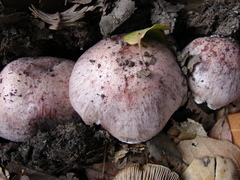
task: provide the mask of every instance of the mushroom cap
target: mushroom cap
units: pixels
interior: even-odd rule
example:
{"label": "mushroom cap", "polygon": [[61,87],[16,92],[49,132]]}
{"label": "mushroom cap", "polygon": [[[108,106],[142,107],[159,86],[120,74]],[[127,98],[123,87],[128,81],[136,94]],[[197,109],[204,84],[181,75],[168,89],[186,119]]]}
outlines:
{"label": "mushroom cap", "polygon": [[10,63],[4,68],[0,74],[0,125],[0,137],[13,141],[19,142],[27,140],[37,133],[38,130],[46,130],[60,123],[76,121],[80,119],[79,116],[72,107],[69,100],[69,80],[74,63],[69,60],[51,57],[39,57],[37,58],[20,58]]}
{"label": "mushroom cap", "polygon": [[153,40],[144,41],[141,50],[143,55],[144,63],[142,60],[141,54],[138,46],[133,46],[126,44],[123,40],[123,35],[118,35],[102,40],[88,50],[79,58],[74,67],[70,80],[70,100],[74,108],[82,118],[87,125],[100,124],[115,137],[121,141],[129,143],[136,143],[148,140],[161,131],[171,116],[180,106],[187,93],[187,89],[186,80],[182,73],[180,68],[176,61],[174,56],[166,46]]}
{"label": "mushroom cap", "polygon": [[240,50],[238,45],[232,40],[227,38],[211,37],[205,37],[201,38],[198,38],[193,41],[183,50],[183,54],[187,54],[187,58],[189,58],[188,66],[191,70],[190,74],[188,78],[188,83],[191,91],[194,97],[195,102],[199,104],[206,102],[209,108],[213,109],[217,109],[229,104],[240,96]]}

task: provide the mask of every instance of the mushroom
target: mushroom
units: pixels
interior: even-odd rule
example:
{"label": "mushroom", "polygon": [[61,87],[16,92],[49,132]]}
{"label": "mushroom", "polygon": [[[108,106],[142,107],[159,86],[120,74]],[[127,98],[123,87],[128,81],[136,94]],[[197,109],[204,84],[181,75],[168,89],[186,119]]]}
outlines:
{"label": "mushroom", "polygon": [[156,180],[154,179],[161,180],[179,180],[179,175],[168,168],[164,166],[155,164],[149,164],[149,163],[142,166],[138,165],[140,164],[135,163],[126,168],[125,168],[121,171],[115,176],[114,180],[124,180],[128,179],[135,180]]}
{"label": "mushroom", "polygon": [[222,107],[227,105],[237,99],[240,95],[240,53],[239,46],[233,40],[228,38],[212,37],[202,37],[194,40],[183,50],[181,55],[183,59],[183,61],[187,61],[187,65],[189,73],[188,80],[189,87],[192,94],[196,103],[199,104],[206,102],[208,107],[214,110]]}
{"label": "mushroom", "polygon": [[78,113],[87,125],[99,124],[111,134],[121,141],[128,143],[136,143],[145,141],[151,138],[160,132],[174,112],[182,105],[187,93],[187,89],[186,80],[172,52],[164,45],[150,38],[143,38],[141,49],[136,45],[130,45],[124,42],[123,35],[116,35],[102,40],[84,53],[78,60],[75,65],[71,75],[69,87],[70,93],[70,100],[73,107]]}
{"label": "mushroom", "polygon": [[4,68],[0,74],[0,125],[0,137],[13,141],[20,142],[26,141],[37,133],[38,130],[46,130],[61,123],[77,121],[81,119],[72,107],[69,100],[69,80],[74,63],[69,60],[51,57],[47,57],[29,58],[27,57],[18,59],[10,63]]}

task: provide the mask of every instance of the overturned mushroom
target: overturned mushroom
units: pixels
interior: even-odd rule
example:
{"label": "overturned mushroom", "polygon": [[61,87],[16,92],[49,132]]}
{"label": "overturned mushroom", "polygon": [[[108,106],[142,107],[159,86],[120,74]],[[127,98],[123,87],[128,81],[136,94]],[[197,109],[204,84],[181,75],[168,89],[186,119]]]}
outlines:
{"label": "overturned mushroom", "polygon": [[179,180],[179,178],[178,174],[172,171],[168,168],[164,166],[155,164],[146,164],[142,166],[141,166],[138,164],[133,164],[119,172],[115,177],[114,180],[125,180],[129,179],[134,180],[173,180]]}
{"label": "overturned mushroom", "polygon": [[171,116],[181,105],[186,95],[187,91],[186,81],[171,51],[164,45],[149,38],[143,40],[141,49],[137,46],[131,46],[124,42],[123,35],[118,35],[100,41],[95,45],[84,53],[78,60],[74,67],[70,80],[70,100],[74,108],[88,125],[100,124],[115,137],[124,142],[131,143],[136,143],[148,140],[161,131]]}
{"label": "overturned mushroom", "polygon": [[70,75],[75,62],[63,59],[50,57],[40,57],[38,58],[21,58],[14,61],[7,65],[0,74],[0,125],[0,137],[18,142],[27,140],[37,133],[38,129],[43,130],[48,129],[60,123],[79,120],[79,117],[72,107],[69,100],[69,93],[68,88]]}
{"label": "overturned mushroom", "polygon": [[200,104],[206,102],[209,108],[213,109],[217,109],[227,105],[237,99],[240,95],[240,50],[238,45],[232,40],[227,38],[211,37],[205,37],[196,39],[189,44],[182,52],[182,58],[187,61],[187,65],[189,72],[188,82],[191,91],[194,97],[195,103]]}

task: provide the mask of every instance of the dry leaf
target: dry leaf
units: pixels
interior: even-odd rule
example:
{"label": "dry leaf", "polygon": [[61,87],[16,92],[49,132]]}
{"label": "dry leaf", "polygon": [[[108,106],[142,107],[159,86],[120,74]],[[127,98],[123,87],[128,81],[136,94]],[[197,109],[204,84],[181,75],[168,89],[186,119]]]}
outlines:
{"label": "dry leaf", "polygon": [[143,144],[139,143],[141,144],[132,144],[129,148],[129,150],[133,153],[143,153],[145,149],[145,146],[147,145]]}
{"label": "dry leaf", "polygon": [[231,142],[232,142],[232,135],[231,133],[229,124],[226,117],[224,115],[223,117],[219,119],[211,130],[209,134],[209,137],[222,140],[227,140]]}
{"label": "dry leaf", "polygon": [[236,168],[234,164],[231,159],[227,158],[223,158],[219,156],[215,157],[217,158],[211,157],[204,157],[203,159],[199,159],[195,158],[193,160],[189,166],[184,172],[181,177],[181,179],[186,180],[238,180],[238,176]]}
{"label": "dry leaf", "polygon": [[97,180],[95,179],[102,180],[100,179],[105,180],[112,180],[119,171],[116,168],[110,161],[105,163],[105,169],[103,174],[102,170],[103,172],[103,163],[98,163],[94,164],[89,167],[86,168],[86,173],[89,180]]}
{"label": "dry leaf", "polygon": [[240,113],[235,113],[237,114],[232,114],[227,116],[228,121],[230,126],[230,131],[231,129],[233,139],[233,143],[239,147],[240,147]]}
{"label": "dry leaf", "polygon": [[216,175],[215,180],[239,180],[237,172],[236,167],[232,161],[231,159],[227,158],[223,158],[219,156],[217,156],[216,159],[216,173],[215,173]]}
{"label": "dry leaf", "polygon": [[190,134],[206,137],[207,137],[207,133],[206,132],[201,124],[193,120],[188,118],[187,121],[185,121],[179,124],[178,123],[174,123],[174,127],[178,127],[176,128],[179,129],[181,133]]}
{"label": "dry leaf", "polygon": [[182,140],[186,140],[193,139],[197,136],[195,134],[187,133],[180,133],[178,137],[176,138],[181,141]]}
{"label": "dry leaf", "polygon": [[216,115],[216,119],[219,119],[227,114],[227,115],[232,114],[239,113],[240,111],[240,97],[233,102],[223,108],[222,108],[218,110],[217,109]]}
{"label": "dry leaf", "polygon": [[203,158],[207,156],[210,157],[214,157],[219,156],[231,159],[234,163],[237,168],[239,175],[240,173],[240,148],[228,141],[222,140],[218,140],[211,138],[197,136],[195,139],[191,140],[187,140],[181,141],[178,145],[179,150],[182,156],[184,162],[190,165],[194,158],[199,158],[199,159]]}
{"label": "dry leaf", "polygon": [[[204,161],[204,159],[200,159],[194,158],[190,165],[188,167],[183,173],[181,176],[181,179],[186,180],[214,180],[215,166],[215,161],[213,157],[210,158],[206,157]],[[207,160],[207,164],[206,162]]]}
{"label": "dry leaf", "polygon": [[178,136],[181,132],[181,131],[177,129],[177,128],[172,126],[167,132],[167,133],[170,138],[174,138]]}
{"label": "dry leaf", "polygon": [[148,148],[149,156],[151,157],[151,161],[156,164],[161,164],[166,166],[170,166],[175,172],[182,173],[182,169],[184,169],[185,165],[181,157],[181,155],[177,148],[177,147],[170,139],[167,135],[162,132],[159,133],[159,134],[146,142],[147,148]]}
{"label": "dry leaf", "polygon": [[115,163],[120,159],[124,157],[125,157],[128,152],[127,150],[123,149],[120,150],[116,152],[115,153],[114,160],[113,160]]}
{"label": "dry leaf", "polygon": [[[182,140],[186,140],[193,139],[198,135],[199,136],[207,137],[207,133],[206,132],[201,124],[193,120],[188,118],[187,121],[181,122],[183,123],[178,123],[174,121],[173,120],[173,125],[168,133],[169,136],[174,139],[174,143],[177,144]],[[173,135],[174,133],[175,135],[175,136]]]}

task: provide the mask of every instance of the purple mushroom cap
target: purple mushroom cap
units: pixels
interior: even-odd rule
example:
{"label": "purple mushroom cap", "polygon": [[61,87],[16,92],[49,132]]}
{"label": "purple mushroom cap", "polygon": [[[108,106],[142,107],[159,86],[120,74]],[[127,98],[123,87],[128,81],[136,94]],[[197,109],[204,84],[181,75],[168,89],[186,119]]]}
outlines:
{"label": "purple mushroom cap", "polygon": [[187,94],[187,89],[186,80],[182,73],[180,68],[176,61],[174,56],[170,50],[164,45],[153,40],[143,40],[141,49],[137,46],[128,45],[123,39],[123,35],[118,35],[102,40],[88,50],[79,58],[74,67],[70,80],[70,100],[74,108],[82,118],[87,125],[99,124],[111,134],[121,141],[129,143],[136,143],[145,141],[151,138],[160,132],[171,116],[181,105]]}
{"label": "purple mushroom cap", "polygon": [[188,65],[190,72],[188,79],[189,88],[192,93],[194,97],[195,102],[199,104],[206,102],[209,108],[214,110],[222,107],[227,105],[237,99],[240,95],[240,50],[238,45],[232,40],[228,38],[210,37],[204,37],[202,38],[198,38],[193,41],[184,49],[182,53],[186,55],[189,60]]}
{"label": "purple mushroom cap", "polygon": [[39,57],[37,58],[20,58],[10,63],[4,68],[0,74],[0,131],[0,137],[13,141],[20,142],[26,141],[36,134],[38,130],[46,130],[62,123],[80,120],[79,116],[72,107],[69,100],[69,80],[74,64],[75,63],[69,60],[51,57]]}

